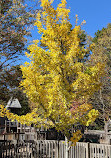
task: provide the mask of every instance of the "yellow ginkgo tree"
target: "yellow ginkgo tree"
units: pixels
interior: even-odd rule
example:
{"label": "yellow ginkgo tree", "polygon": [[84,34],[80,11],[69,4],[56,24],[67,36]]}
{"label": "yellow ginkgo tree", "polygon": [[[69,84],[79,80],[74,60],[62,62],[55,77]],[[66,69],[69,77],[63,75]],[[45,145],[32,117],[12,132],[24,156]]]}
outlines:
{"label": "yellow ginkgo tree", "polygon": [[[29,57],[31,61],[24,64],[21,68],[23,75],[23,80],[20,85],[23,87],[24,91],[30,100],[30,101],[34,103],[34,108],[31,113],[24,116],[10,115],[10,112],[6,111],[5,114],[10,118],[16,119],[22,123],[29,124],[33,123],[36,125],[42,125],[49,127],[55,127],[58,131],[60,130],[69,140],[69,132],[73,125],[79,124],[87,126],[94,121],[98,115],[98,111],[92,108],[92,107],[88,102],[89,99],[94,92],[100,88],[101,84],[100,79],[104,72],[104,67],[103,63],[98,63],[89,67],[87,64],[82,61],[87,53],[89,51],[81,45],[80,35],[82,31],[80,25],[77,25],[77,15],[76,18],[76,24],[73,29],[69,19],[69,14],[70,10],[66,6],[66,0],[62,0],[55,10],[52,4],[52,0],[41,0],[41,5],[43,12],[37,14],[37,18],[35,23],[41,36],[41,41],[37,40],[33,41],[33,44],[28,47],[30,53],[26,53],[27,57]],[[76,140],[72,133],[72,137],[71,140],[78,141],[81,135],[78,130],[76,133]]]}

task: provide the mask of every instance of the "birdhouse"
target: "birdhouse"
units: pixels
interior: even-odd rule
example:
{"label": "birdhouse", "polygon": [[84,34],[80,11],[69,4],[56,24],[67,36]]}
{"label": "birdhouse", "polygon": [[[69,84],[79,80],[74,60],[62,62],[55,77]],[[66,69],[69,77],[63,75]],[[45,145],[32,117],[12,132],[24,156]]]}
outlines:
{"label": "birdhouse", "polygon": [[19,114],[20,108],[21,110],[21,105],[18,100],[19,99],[11,97],[6,106],[6,108],[10,110],[12,113]]}

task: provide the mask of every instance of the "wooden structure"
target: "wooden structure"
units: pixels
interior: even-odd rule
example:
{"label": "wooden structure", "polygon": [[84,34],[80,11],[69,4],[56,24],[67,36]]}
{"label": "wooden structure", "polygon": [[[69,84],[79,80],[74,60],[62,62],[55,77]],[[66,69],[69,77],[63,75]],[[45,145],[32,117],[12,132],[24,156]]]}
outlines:
{"label": "wooden structure", "polygon": [[[12,133],[15,133],[16,136],[17,132],[19,134],[18,137],[14,136],[15,140],[29,140],[27,141],[34,140],[65,140],[65,139],[64,135],[60,132],[58,133],[54,128],[52,129],[47,129],[42,126],[40,127],[42,128],[35,128],[32,126],[21,125],[21,124],[16,121],[14,122],[12,122],[9,120],[2,118],[2,124],[0,128],[0,134],[1,132],[0,139],[3,140],[4,140],[4,133],[6,133],[8,135],[8,132],[10,136],[7,136],[6,135],[5,139],[10,140],[8,138],[12,136]],[[84,140],[81,141],[97,143],[108,144],[110,145],[111,143],[111,121],[109,120],[105,126],[105,130],[103,131],[97,131],[92,130],[86,131],[84,133]],[[11,110],[11,112],[16,112],[17,114],[17,110],[18,110],[18,112],[21,107],[20,103],[19,103],[18,99],[11,98],[8,103],[6,107],[7,108]],[[88,138],[91,138],[89,139],[94,141],[92,141],[88,141],[87,137]],[[95,141],[93,140],[97,140]]]}
{"label": "wooden structure", "polygon": [[[1,147],[0,154],[1,158],[4,157],[10,157],[17,158],[15,157],[26,158],[30,158],[28,157],[35,158],[111,158],[111,145],[98,144],[90,143],[79,143],[81,142],[76,143],[76,146],[71,146],[71,142],[67,143],[66,141],[45,140],[44,141],[38,140],[39,141],[24,142],[18,141],[16,144],[11,142],[12,141],[5,142],[1,142],[1,144],[0,149]],[[65,153],[67,152],[68,154]],[[68,150],[67,148],[68,146]]]}
{"label": "wooden structure", "polygon": [[11,97],[6,106],[6,108],[10,110],[12,113],[19,114],[19,110],[21,109],[21,105],[18,100],[19,99]]}
{"label": "wooden structure", "polygon": [[[0,117],[0,133],[4,133],[17,132],[17,121],[12,122],[6,118],[4,118]],[[21,106],[17,98],[13,98],[11,97],[6,106],[6,108],[12,112],[13,113],[18,114],[20,109],[21,109]]]}
{"label": "wooden structure", "polygon": [[107,121],[105,125],[104,130],[89,130],[84,132],[84,136],[85,140],[87,138],[93,139],[94,140],[95,139],[99,142],[97,143],[103,144],[107,144],[111,145],[111,120]]}

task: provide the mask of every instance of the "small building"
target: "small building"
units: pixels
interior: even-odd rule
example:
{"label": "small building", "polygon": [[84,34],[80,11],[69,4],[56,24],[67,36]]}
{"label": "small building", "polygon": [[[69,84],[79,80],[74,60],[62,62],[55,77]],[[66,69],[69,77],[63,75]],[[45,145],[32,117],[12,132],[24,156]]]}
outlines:
{"label": "small building", "polygon": [[[17,132],[17,121],[12,122],[6,118],[0,117],[0,132],[1,134],[4,133]],[[17,98],[15,98],[11,97],[6,106],[7,109],[11,111],[10,112],[17,114],[19,114],[19,112],[21,108],[21,106]]]}
{"label": "small building", "polygon": [[84,134],[83,138],[85,142],[90,142],[95,143],[106,144],[111,145],[111,120],[109,119],[110,120],[106,122],[104,128],[104,130],[89,130],[84,132]]}
{"label": "small building", "polygon": [[[34,125],[29,126],[25,125],[23,125],[17,122],[16,119],[13,123],[12,121],[7,119],[8,118],[2,118],[1,116],[0,121],[0,140],[11,140],[9,139],[15,140],[13,139],[18,140],[18,139],[20,140],[24,140],[22,141],[26,140],[28,141],[36,139],[37,140],[63,140],[65,139],[63,135],[59,132],[59,133],[54,129],[47,129],[42,126],[40,128],[36,128],[32,126]],[[7,109],[11,111],[9,112],[15,113],[13,114],[18,114],[19,116],[19,112],[21,108],[21,106],[18,99],[17,98],[13,98],[11,97],[6,106]]]}
{"label": "small building", "polygon": [[10,110],[11,112],[15,114],[19,114],[20,108],[21,110],[21,105],[18,100],[19,99],[15,98],[11,97],[6,106],[6,108]]}

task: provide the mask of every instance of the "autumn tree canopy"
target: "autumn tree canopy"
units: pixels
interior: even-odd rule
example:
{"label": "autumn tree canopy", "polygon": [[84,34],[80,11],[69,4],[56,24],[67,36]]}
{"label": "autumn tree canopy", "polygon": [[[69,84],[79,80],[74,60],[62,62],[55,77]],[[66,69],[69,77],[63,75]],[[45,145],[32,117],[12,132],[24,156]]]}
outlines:
{"label": "autumn tree canopy", "polygon": [[[22,74],[18,65],[21,61],[21,57],[23,57],[27,47],[27,37],[31,36],[30,27],[34,24],[35,18],[35,12],[37,12],[37,7],[33,8],[28,8],[32,6],[26,5],[26,1],[22,0],[1,0],[0,5],[0,36],[1,34],[0,43],[0,103],[6,105],[7,102],[10,98],[12,94],[14,95],[19,93],[20,92],[23,94],[21,90],[19,88],[19,83],[22,78]],[[21,95],[21,97],[24,101],[23,97],[24,95]],[[20,96],[16,96],[19,97],[20,99]]]}
{"label": "autumn tree canopy", "polygon": [[[100,119],[97,121],[100,129],[100,125],[103,129],[102,122],[100,121],[104,120],[103,122],[105,123],[111,116],[111,97],[111,23],[109,23],[106,28],[101,29],[103,30],[98,30],[95,34],[95,36],[92,41],[94,42],[94,46],[92,47],[92,51],[93,53],[91,58],[89,62],[90,64],[94,64],[98,62],[103,62],[105,65],[105,72],[103,77],[101,77],[102,86],[101,87],[91,98],[91,103],[93,104],[94,108],[98,109],[100,113]],[[101,126],[100,124],[101,122]]]}
{"label": "autumn tree canopy", "polygon": [[24,0],[1,0],[1,11],[0,15],[1,23],[0,35],[1,33],[0,48],[0,70],[1,72],[3,68],[9,65],[13,62],[13,63],[19,59],[19,55],[23,55],[25,53],[23,52],[26,48],[27,39],[26,37],[30,35],[31,35],[30,31],[28,28],[34,21],[34,16],[32,12],[33,11],[29,11],[23,1]]}
{"label": "autumn tree canopy", "polygon": [[[104,64],[98,61],[96,64],[89,66],[83,62],[81,62],[85,57],[88,52],[88,48],[81,45],[80,35],[82,31],[81,26],[77,24],[78,17],[76,15],[76,23],[73,28],[71,24],[69,18],[69,14],[70,10],[66,6],[66,0],[61,0],[56,9],[52,6],[52,1],[46,0],[41,0],[41,5],[43,12],[37,14],[35,25],[37,26],[38,30],[41,35],[41,41],[37,40],[33,41],[33,44],[28,47],[30,53],[26,53],[27,57],[31,59],[30,63],[26,62],[21,68],[24,80],[22,80],[21,85],[23,88],[30,101],[34,103],[34,108],[32,113],[26,115],[21,117],[21,118],[16,115],[11,115],[6,111],[5,113],[11,118],[19,120],[22,123],[33,123],[37,125],[42,125],[49,127],[54,127],[62,132],[68,139],[70,138],[69,133],[71,130],[73,125],[79,124],[87,126],[94,121],[98,114],[98,113],[89,103],[89,99],[95,91],[99,89],[101,85],[100,79],[104,72]],[[76,131],[76,137],[72,133],[72,141],[77,141],[80,137],[80,132]],[[40,46],[40,42],[46,48]]]}

